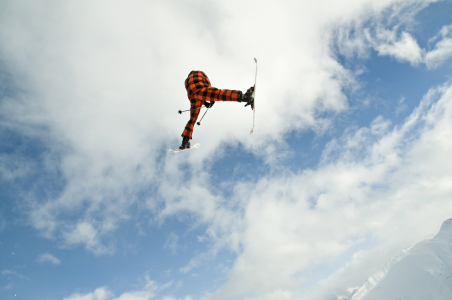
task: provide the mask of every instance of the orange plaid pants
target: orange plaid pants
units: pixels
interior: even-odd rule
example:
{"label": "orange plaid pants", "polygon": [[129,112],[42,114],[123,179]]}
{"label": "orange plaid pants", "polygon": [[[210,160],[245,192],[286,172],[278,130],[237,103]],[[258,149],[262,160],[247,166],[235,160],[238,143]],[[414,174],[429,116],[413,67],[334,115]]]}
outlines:
{"label": "orange plaid pants", "polygon": [[212,87],[209,79],[205,73],[201,71],[191,71],[185,82],[185,86],[187,91],[187,95],[190,101],[190,119],[187,123],[181,137],[187,136],[192,140],[193,129],[199,114],[201,106],[205,104],[205,101],[240,101],[242,98],[242,92],[237,90],[223,90]]}

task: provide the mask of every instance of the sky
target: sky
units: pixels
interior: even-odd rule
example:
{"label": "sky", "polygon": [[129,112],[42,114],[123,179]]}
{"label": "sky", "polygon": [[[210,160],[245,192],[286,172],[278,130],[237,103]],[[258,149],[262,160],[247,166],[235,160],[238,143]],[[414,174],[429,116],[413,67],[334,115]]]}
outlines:
{"label": "sky", "polygon": [[[160,1],[16,1],[0,0],[0,299],[124,300],[264,299],[334,299],[364,284],[369,277],[379,272],[394,255],[438,232],[443,221],[452,217],[452,77],[452,1],[402,0],[235,1],[176,0]],[[202,147],[176,154],[167,151],[178,147],[189,115],[176,112],[190,108],[183,82],[192,69],[205,71],[214,87],[245,91],[254,84],[255,57],[258,63],[254,135],[249,135],[253,122],[253,111],[239,103],[218,103],[205,115],[201,126],[195,126],[192,143],[200,143]]]}

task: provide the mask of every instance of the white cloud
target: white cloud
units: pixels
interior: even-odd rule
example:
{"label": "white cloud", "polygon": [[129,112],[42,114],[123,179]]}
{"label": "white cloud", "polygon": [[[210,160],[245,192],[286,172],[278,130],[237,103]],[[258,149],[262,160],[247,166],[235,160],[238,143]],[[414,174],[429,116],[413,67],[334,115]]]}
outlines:
{"label": "white cloud", "polygon": [[5,290],[9,290],[13,289],[13,287],[12,283],[9,283],[5,286],[1,288]]}
{"label": "white cloud", "polygon": [[31,279],[27,277],[16,271],[10,270],[6,270],[6,269],[2,271],[1,270],[1,274],[6,277],[11,278],[13,276],[21,279],[25,279],[31,281]]}
{"label": "white cloud", "polygon": [[394,33],[386,30],[378,33],[378,38],[385,42],[378,43],[375,47],[379,54],[380,55],[387,55],[392,56],[399,60],[409,62],[413,65],[417,65],[423,61],[423,51],[419,46],[417,42],[410,34],[406,32],[402,32],[400,38],[395,38]]}
{"label": "white cloud", "polygon": [[172,231],[169,235],[167,240],[165,244],[164,243],[164,248],[170,250],[172,254],[177,254],[179,236],[173,232]]}
{"label": "white cloud", "polygon": [[[348,105],[343,89],[353,89],[354,74],[339,64],[331,53],[331,27],[376,18],[395,2],[407,7],[426,1],[320,1],[307,3],[297,1],[260,2],[232,0],[196,5],[185,1],[145,2],[76,1],[49,6],[44,1],[25,6],[7,2],[0,13],[0,55],[8,64],[8,70],[21,80],[20,88],[27,92],[0,104],[0,111],[9,128],[42,140],[51,139],[47,145],[55,155],[48,158],[45,171],[63,179],[65,186],[59,195],[45,199],[28,198],[31,223],[47,237],[62,237],[66,246],[80,245],[97,254],[112,253],[103,243],[121,223],[133,217],[132,208],[144,192],[148,206],[160,219],[187,212],[195,216],[195,222],[208,227],[206,234],[213,244],[209,254],[226,247],[238,255],[225,284],[214,296],[244,295],[250,298],[302,298],[298,291],[309,279],[309,268],[321,264],[328,266],[338,261],[343,267],[324,282],[310,282],[311,286],[341,287],[359,285],[393,251],[409,244],[430,231],[450,208],[450,135],[450,87],[446,86],[428,95],[403,126],[392,128],[389,121],[379,116],[369,127],[360,128],[332,141],[322,155],[322,163],[316,168],[294,173],[264,175],[256,182],[232,183],[234,196],[226,198],[205,183],[211,178],[205,166],[223,154],[217,150],[225,144],[242,145],[271,165],[288,132],[310,129],[320,132],[327,130],[333,120],[328,116],[347,111]],[[187,156],[165,156],[164,149],[179,143],[179,136],[187,120],[175,112],[188,104],[182,82],[192,68],[204,70],[216,87],[246,89],[253,83],[254,69],[253,56],[259,59],[259,96],[255,136],[249,137],[251,112],[231,103],[220,103],[210,112],[211,124],[195,128],[195,139],[203,144],[202,151],[193,151]],[[382,53],[413,64],[419,63],[420,47],[409,32],[379,27],[378,20],[369,39],[363,29],[343,47],[364,55],[370,46]],[[87,294],[73,294],[70,299],[109,299],[114,296],[104,287]],[[122,299],[148,299],[154,296],[154,288],[121,294]],[[200,263],[195,256],[181,272],[189,271]],[[193,176],[187,179],[181,164],[187,164]],[[155,188],[159,195],[145,193]]]}
{"label": "white cloud", "polygon": [[446,60],[452,56],[452,39],[450,38],[444,38],[444,39],[437,43],[434,50],[431,51],[426,54],[426,61],[429,68],[433,68],[438,66]]}
{"label": "white cloud", "polygon": [[42,263],[49,262],[55,265],[59,265],[61,262],[61,260],[52,255],[48,253],[44,253],[46,254],[42,254],[38,257],[37,262]]}
{"label": "white cloud", "polygon": [[63,300],[104,300],[111,299],[112,294],[108,289],[107,287],[101,287],[90,293],[85,294],[81,294],[77,293],[72,295],[69,297],[63,298]]}
{"label": "white cloud", "polygon": [[177,299],[172,297],[166,296],[163,298],[161,299],[164,300],[193,300],[193,298],[189,296],[183,297],[185,298]]}
{"label": "white cloud", "polygon": [[429,68],[435,68],[439,66],[452,56],[452,25],[447,26],[443,26],[438,35],[434,37],[431,41],[432,42],[438,39],[440,39],[435,45],[434,49],[428,52],[425,57],[426,63]]}
{"label": "white cloud", "polygon": [[[353,19],[347,23],[334,29],[334,35],[336,46],[340,54],[344,55],[349,58],[356,56],[362,58],[368,58],[370,49],[374,49],[380,56],[390,56],[401,62],[408,62],[414,66],[425,63],[428,68],[432,69],[436,68],[448,60],[452,55],[452,25],[443,26],[436,36],[429,40],[429,44],[435,43],[433,49],[422,49],[414,37],[408,32],[403,30],[403,27],[407,30],[413,29],[414,15],[430,3],[421,1],[418,5],[408,6],[396,6],[390,7],[392,11],[389,18],[387,10],[364,19],[359,18]],[[394,20],[399,20],[397,21],[394,26]]]}
{"label": "white cloud", "polygon": [[153,299],[155,295],[153,292],[147,291],[136,291],[134,292],[128,292],[121,295],[117,298],[114,299],[116,300],[148,300]]}
{"label": "white cloud", "polygon": [[333,33],[334,45],[341,54],[349,58],[356,56],[360,58],[368,58],[372,48],[380,55],[388,55],[393,57],[402,62],[408,62],[413,65],[423,62],[423,57],[424,51],[419,46],[417,42],[407,30],[411,29],[415,21],[415,17],[417,13],[430,4],[430,1],[407,2],[403,1],[386,6],[386,9],[378,10],[367,9],[365,14],[359,15],[354,18],[340,20],[340,23],[333,23]]}
{"label": "white cloud", "polygon": [[91,223],[87,222],[80,222],[71,230],[65,233],[65,240],[68,245],[76,245],[80,244],[85,245],[86,249],[92,251],[96,254],[103,254],[107,253],[111,251],[102,244],[99,238],[98,230],[95,229]]}
{"label": "white cloud", "polygon": [[[429,92],[403,125],[392,128],[390,123],[381,117],[376,118],[368,128],[360,128],[338,140],[324,155],[323,163],[318,168],[297,174],[288,174],[263,178],[255,184],[249,182],[237,185],[230,200],[210,195],[209,190],[201,188],[196,180],[186,184],[192,188],[175,191],[163,186],[161,192],[167,203],[162,215],[173,214],[179,211],[191,211],[210,227],[212,240],[229,247],[239,254],[229,275],[229,282],[213,297],[241,295],[265,297],[279,290],[289,294],[306,283],[308,276],[305,272],[318,264],[327,266],[349,251],[350,258],[341,258],[344,269],[327,281],[330,287],[320,290],[331,291],[331,286],[342,287],[360,285],[368,275],[376,272],[375,265],[382,265],[393,252],[412,244],[435,230],[436,223],[448,217],[450,209],[451,183],[448,177],[452,169],[447,156],[452,149],[448,137],[452,132],[452,89],[449,84]],[[240,210],[228,210],[229,207],[239,206]]]}
{"label": "white cloud", "polygon": [[197,256],[193,258],[192,258],[187,265],[181,268],[180,269],[179,271],[183,273],[187,273],[191,271],[193,269],[199,266],[202,260],[202,256]]}
{"label": "white cloud", "polygon": [[[85,294],[76,293],[62,300],[148,300],[155,299],[157,295],[172,285],[172,282],[163,285],[159,285],[154,281],[150,280],[148,276],[145,277],[146,282],[141,289],[136,290],[123,293],[117,297],[110,291],[108,287],[103,287],[97,288],[94,292],[90,292]],[[171,297],[164,295],[162,299],[175,299]],[[180,300],[193,300],[188,295],[186,298]]]}
{"label": "white cloud", "polygon": [[[244,215],[244,225],[241,240],[243,247],[230,273],[228,282],[215,297],[226,298],[236,295],[247,295],[259,298],[274,293],[279,290],[293,292],[306,284],[310,268],[317,265],[337,263],[339,258],[350,250],[349,258],[341,258],[344,270],[332,271],[330,280],[319,282],[314,292],[332,292],[335,288],[358,286],[371,274],[376,272],[375,266],[384,264],[393,252],[411,245],[426,235],[432,233],[442,220],[450,217],[452,189],[450,174],[452,167],[448,155],[452,150],[452,144],[447,137],[452,134],[452,86],[446,85],[428,93],[417,108],[403,125],[388,132],[367,130],[363,133],[345,137],[337,143],[339,156],[315,170],[307,170],[300,174],[261,179],[255,186],[238,190],[236,196],[248,200]],[[292,298],[311,299],[312,295],[295,294]],[[377,119],[374,124],[381,124],[383,119]],[[361,255],[352,256],[354,252]]]}
{"label": "white cloud", "polygon": [[25,159],[19,155],[12,155],[0,154],[0,178],[6,181],[11,181],[17,178],[23,177],[25,175],[29,172],[33,165],[33,163]]}
{"label": "white cloud", "polygon": [[[214,86],[244,90],[253,84],[254,70],[253,56],[259,59],[259,111],[256,117],[256,134],[250,138],[251,111],[230,103],[220,103],[209,114],[209,126],[196,128],[194,136],[203,146],[203,150],[191,153],[187,162],[196,170],[202,169],[206,157],[214,159],[222,154],[217,149],[224,143],[243,143],[246,149],[272,163],[287,131],[311,129],[322,132],[332,125],[329,116],[343,112],[349,107],[343,90],[353,88],[355,77],[331,56],[327,29],[338,20],[364,19],[390,6],[394,1],[351,1],[347,4],[324,0],[314,5],[284,1],[263,4],[251,1],[223,1],[199,5],[182,1],[164,2],[133,2],[129,3],[80,1],[55,5],[48,9],[47,1],[36,1],[31,5],[22,5],[18,2],[4,4],[0,13],[0,54],[13,78],[21,78],[21,82],[15,82],[18,92],[0,104],[4,123],[12,130],[46,141],[51,155],[46,159],[45,170],[66,184],[61,194],[40,200],[28,196],[31,223],[47,237],[63,236],[66,244],[81,245],[97,253],[109,253],[101,241],[123,222],[133,216],[131,211],[141,191],[180,180],[179,166],[184,157],[160,157],[163,150],[180,143],[180,135],[187,120],[176,111],[188,105],[183,82],[191,69],[203,69],[209,76]],[[405,35],[399,40],[390,41],[392,52],[405,59],[414,59],[410,35]],[[86,220],[81,226],[78,219]]]}

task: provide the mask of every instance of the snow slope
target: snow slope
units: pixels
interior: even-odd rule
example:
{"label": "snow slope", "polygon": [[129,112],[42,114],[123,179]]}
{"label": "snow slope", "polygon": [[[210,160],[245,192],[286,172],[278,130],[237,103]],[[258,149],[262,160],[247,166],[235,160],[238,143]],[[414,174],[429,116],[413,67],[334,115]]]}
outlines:
{"label": "snow slope", "polygon": [[421,242],[410,248],[403,251],[388,262],[383,270],[376,274],[370,277],[366,283],[352,294],[348,299],[353,300],[452,300],[452,218],[444,221],[438,234],[432,238]]}

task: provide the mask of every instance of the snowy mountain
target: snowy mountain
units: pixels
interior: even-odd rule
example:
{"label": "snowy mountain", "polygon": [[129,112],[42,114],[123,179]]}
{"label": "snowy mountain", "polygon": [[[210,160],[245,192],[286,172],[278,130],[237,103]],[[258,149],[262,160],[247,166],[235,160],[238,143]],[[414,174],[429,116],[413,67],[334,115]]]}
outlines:
{"label": "snowy mountain", "polygon": [[452,300],[452,219],[447,219],[443,224],[438,234],[432,238],[423,241],[410,248],[403,251],[391,259],[380,272],[370,277],[366,283],[345,299],[352,300]]}

